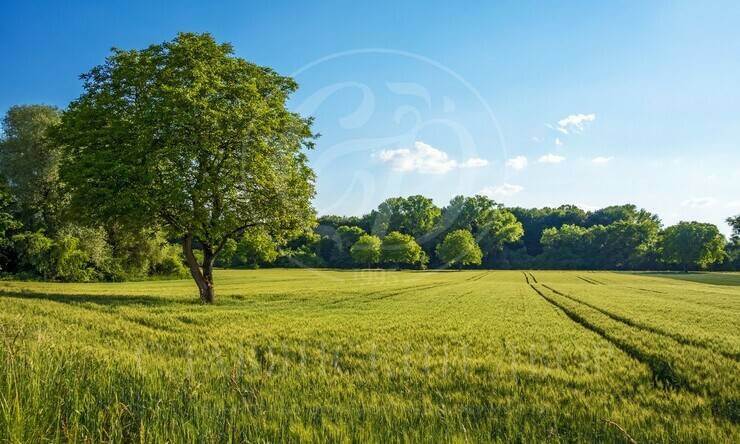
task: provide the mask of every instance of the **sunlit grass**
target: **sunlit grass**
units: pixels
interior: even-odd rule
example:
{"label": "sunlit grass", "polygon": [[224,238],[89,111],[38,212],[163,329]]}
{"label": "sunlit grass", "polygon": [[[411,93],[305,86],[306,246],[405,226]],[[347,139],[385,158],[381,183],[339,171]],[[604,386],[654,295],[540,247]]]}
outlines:
{"label": "sunlit grass", "polygon": [[[0,439],[11,442],[68,441],[224,442],[325,441],[477,441],[626,442],[618,425],[639,442],[737,442],[740,438],[735,410],[739,391],[734,355],[739,349],[740,288],[617,273],[535,272],[531,287],[521,272],[409,272],[282,270],[241,271],[220,270],[215,306],[198,305],[194,283],[187,281],[75,284],[0,282]],[[667,385],[651,358],[668,363],[682,384]]]}

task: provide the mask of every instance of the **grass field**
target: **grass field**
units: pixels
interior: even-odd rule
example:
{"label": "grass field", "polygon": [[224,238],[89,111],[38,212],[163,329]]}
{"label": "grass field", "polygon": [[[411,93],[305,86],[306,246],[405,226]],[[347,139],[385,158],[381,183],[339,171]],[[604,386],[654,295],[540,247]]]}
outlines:
{"label": "grass field", "polygon": [[200,306],[191,280],[77,285],[0,281],[0,441],[17,442],[71,441],[216,442],[332,441],[337,442],[479,442],[483,441],[548,442],[740,442],[740,274],[676,275],[538,271],[401,272],[284,270],[230,271],[217,272],[217,305]]}

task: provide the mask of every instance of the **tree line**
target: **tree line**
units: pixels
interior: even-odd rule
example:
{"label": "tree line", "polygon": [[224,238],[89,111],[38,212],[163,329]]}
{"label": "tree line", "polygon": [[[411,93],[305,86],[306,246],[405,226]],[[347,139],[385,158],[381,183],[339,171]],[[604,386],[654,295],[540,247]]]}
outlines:
{"label": "tree line", "polygon": [[421,268],[433,267],[639,269],[739,269],[740,216],[728,219],[735,233],[727,242],[714,225],[687,221],[664,229],[657,216],[632,205],[619,205],[588,212],[571,205],[542,209],[508,208],[484,196],[457,196],[441,208],[424,196],[391,197],[363,217],[317,216],[310,203],[315,194],[314,177],[304,152],[314,147],[312,120],[290,111],[285,104],[298,85],[290,78],[234,56],[231,45],[217,42],[208,34],[181,33],[174,39],[139,50],[114,49],[103,63],[82,74],[83,93],[63,110],[44,105],[12,106],[3,118],[0,145],[0,272],[4,275],[64,281],[118,280],[191,275],[205,304],[214,301],[213,267],[287,266]]}
{"label": "tree line", "polygon": [[[294,263],[333,267],[378,266],[393,267],[402,266],[416,268],[462,267],[512,269],[675,270],[740,270],[740,215],[728,219],[734,234],[728,242],[713,223],[683,222],[664,228],[658,216],[631,204],[611,206],[594,211],[586,211],[574,205],[565,205],[555,208],[507,208],[484,196],[457,196],[441,209],[430,199],[419,195],[387,199],[376,209],[361,217],[319,216],[314,232],[288,245],[285,255],[276,262],[282,265],[290,265],[292,257]],[[421,253],[401,262],[390,259],[386,240],[390,235],[395,242],[399,235],[405,236],[406,243],[418,245]],[[375,251],[374,255],[363,256],[363,250]]]}

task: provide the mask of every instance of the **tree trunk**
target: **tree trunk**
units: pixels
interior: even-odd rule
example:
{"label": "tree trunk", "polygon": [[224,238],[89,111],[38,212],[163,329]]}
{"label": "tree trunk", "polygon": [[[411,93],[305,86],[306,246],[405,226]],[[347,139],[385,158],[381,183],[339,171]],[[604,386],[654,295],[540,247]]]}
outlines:
{"label": "tree trunk", "polygon": [[204,248],[204,261],[202,269],[193,252],[192,245],[193,238],[191,234],[187,234],[183,240],[183,250],[189,270],[199,290],[201,302],[205,304],[209,304],[213,302],[215,297],[212,272],[214,256],[211,248]]}

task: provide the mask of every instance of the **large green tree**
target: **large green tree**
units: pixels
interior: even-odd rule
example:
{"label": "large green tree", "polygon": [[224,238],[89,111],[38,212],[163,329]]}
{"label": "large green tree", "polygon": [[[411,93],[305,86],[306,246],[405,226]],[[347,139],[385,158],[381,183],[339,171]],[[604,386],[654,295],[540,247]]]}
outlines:
{"label": "large green tree", "polygon": [[441,210],[430,199],[420,195],[414,195],[407,197],[396,197],[390,198],[381,203],[371,214],[372,220],[372,232],[381,235],[395,231],[414,236],[417,240],[428,234],[435,226],[441,214]]}
{"label": "large green tree", "polygon": [[[167,228],[169,236],[180,238],[187,263],[204,303],[214,301],[213,263],[230,239],[238,239],[248,228],[263,227],[276,236],[307,229],[315,214],[309,202],[314,194],[314,176],[301,149],[314,145],[309,120],[289,111],[285,103],[298,86],[292,79],[234,56],[232,45],[218,43],[208,34],[183,33],[172,40],[140,50],[114,50],[104,63],[83,74],[84,92],[64,113],[61,124],[54,133],[56,141],[65,147],[66,156],[60,173],[70,192],[72,209],[96,222],[115,222],[131,228],[160,225]],[[202,249],[202,260],[195,259],[194,248]]]}
{"label": "large green tree", "polygon": [[45,229],[53,232],[56,228],[56,216],[60,207],[60,196],[58,192],[58,176],[60,157],[60,149],[48,136],[48,129],[59,123],[60,113],[57,108],[44,105],[18,105],[10,108],[4,117],[2,123],[3,135],[0,141],[0,175],[4,176],[18,207],[19,217],[27,230]]}
{"label": "large green tree", "polygon": [[354,262],[359,265],[364,265],[368,267],[379,262],[381,257],[381,240],[377,237],[372,235],[364,234],[354,244],[350,249],[351,256]]}
{"label": "large green tree", "polygon": [[470,231],[481,247],[484,255],[490,262],[502,248],[506,244],[518,241],[524,233],[523,227],[514,214],[486,196],[478,195],[472,197],[456,196],[450,202],[442,211],[442,215],[436,230],[442,240],[449,232],[462,229]]}
{"label": "large green tree", "polygon": [[714,263],[722,261],[725,256],[725,240],[715,225],[706,223],[692,222],[681,222],[665,229],[663,233],[662,246],[663,257],[666,262],[679,264],[685,272],[691,266],[704,268]]}
{"label": "large green tree", "polygon": [[427,260],[426,254],[424,252],[412,236],[398,232],[391,232],[382,240],[381,249],[381,258],[384,263],[395,266],[404,265],[424,265]]}
{"label": "large green tree", "polygon": [[437,245],[436,252],[441,261],[449,266],[457,265],[460,270],[463,265],[480,265],[482,258],[482,253],[480,248],[470,232],[466,230],[461,229],[449,233],[441,243]]}

